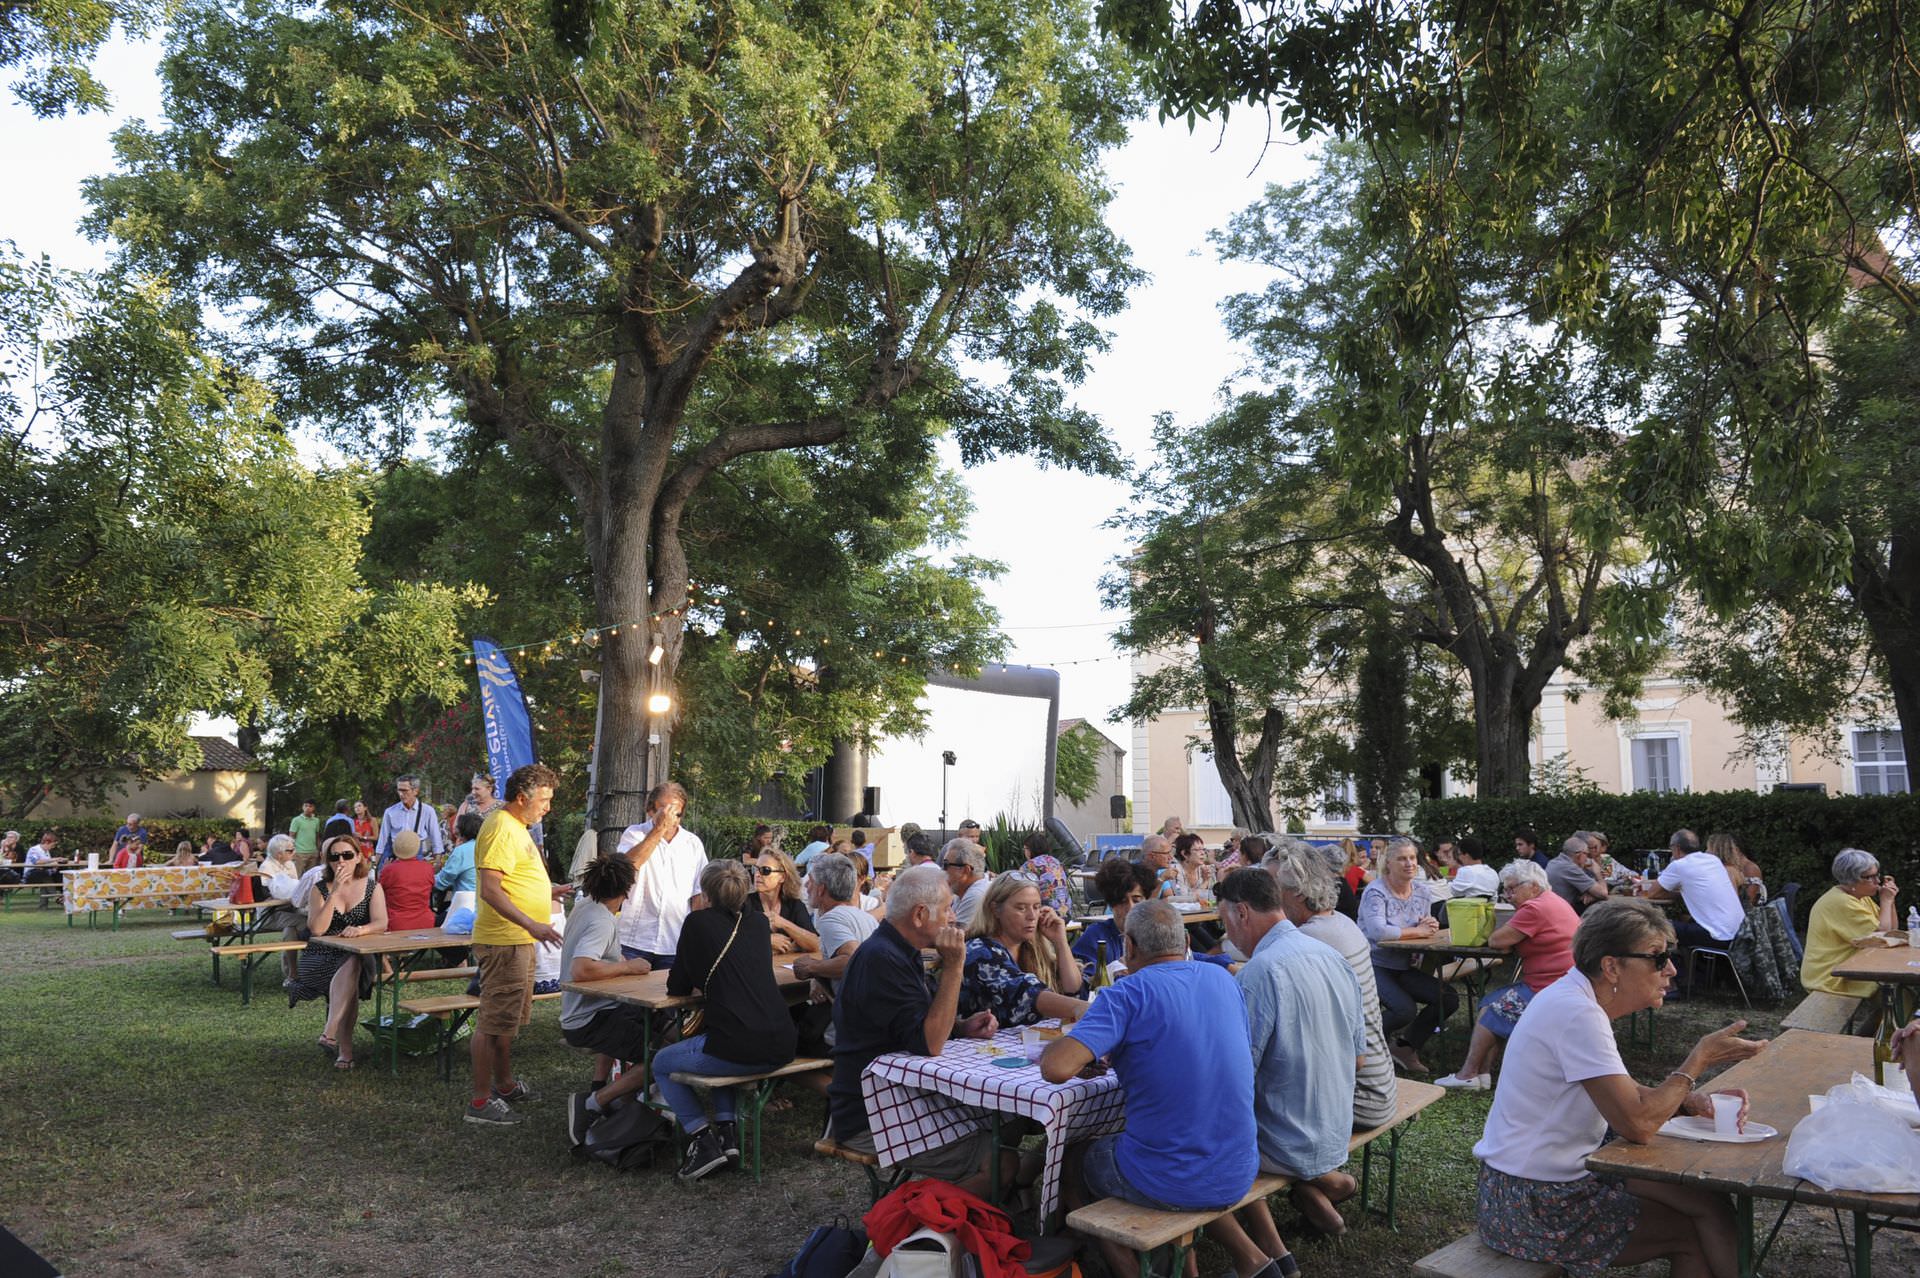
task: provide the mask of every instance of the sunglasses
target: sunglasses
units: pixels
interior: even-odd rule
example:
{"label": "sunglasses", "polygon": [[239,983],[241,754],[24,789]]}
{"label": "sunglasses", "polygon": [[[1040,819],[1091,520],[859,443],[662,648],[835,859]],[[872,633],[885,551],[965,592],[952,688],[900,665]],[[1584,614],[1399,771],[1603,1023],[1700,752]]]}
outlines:
{"label": "sunglasses", "polygon": [[1675,964],[1679,951],[1675,947],[1664,950],[1646,953],[1634,952],[1617,953],[1610,956],[1618,958],[1636,958],[1650,962],[1657,968]]}
{"label": "sunglasses", "polygon": [[332,862],[349,861],[358,859],[359,853],[355,851],[347,851],[349,852],[338,853],[330,855],[327,859]]}
{"label": "sunglasses", "polygon": [[772,875],[784,873],[783,868],[776,866],[762,866],[749,863],[746,867],[750,875]]}

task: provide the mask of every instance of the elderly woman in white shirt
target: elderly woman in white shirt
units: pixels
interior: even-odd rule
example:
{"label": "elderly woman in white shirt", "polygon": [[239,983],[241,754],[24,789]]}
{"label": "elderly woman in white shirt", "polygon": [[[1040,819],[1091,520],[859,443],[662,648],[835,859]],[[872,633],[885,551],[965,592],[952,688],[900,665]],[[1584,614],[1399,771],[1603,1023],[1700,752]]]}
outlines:
{"label": "elderly woman in white shirt", "polygon": [[1702,1072],[1758,1054],[1765,1043],[1738,1038],[1744,1020],[1701,1038],[1681,1065],[1653,1087],[1640,1086],[1628,1073],[1618,1051],[1611,1021],[1660,1004],[1673,972],[1674,932],[1659,909],[1642,900],[1611,898],[1591,906],[1574,937],[1574,969],[1534,998],[1513,1033],[1482,1138],[1472,1151],[1482,1163],[1478,1196],[1478,1224],[1484,1244],[1509,1256],[1562,1266],[1570,1278],[1594,1278],[1601,1270],[1667,1258],[1674,1278],[1732,1278],[1737,1271],[1737,1236],[1727,1199],[1688,1185],[1597,1178],[1584,1167],[1611,1128],[1620,1138],[1643,1144],[1674,1114],[1711,1115],[1711,1099],[1697,1088]]}

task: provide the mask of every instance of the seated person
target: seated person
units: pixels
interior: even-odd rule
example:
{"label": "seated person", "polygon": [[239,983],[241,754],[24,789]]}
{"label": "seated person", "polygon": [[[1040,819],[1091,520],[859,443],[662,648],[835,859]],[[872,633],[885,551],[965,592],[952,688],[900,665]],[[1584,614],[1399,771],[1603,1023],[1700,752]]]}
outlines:
{"label": "seated person", "polygon": [[[1149,901],[1130,910],[1125,931],[1127,976],[1109,987],[1068,1032],[1047,1046],[1039,1064],[1048,1082],[1065,1083],[1097,1059],[1109,1057],[1124,1090],[1125,1128],[1069,1148],[1065,1190],[1070,1209],[1111,1196],[1154,1210],[1216,1210],[1239,1201],[1251,1185],[1260,1165],[1253,1102],[1255,1080],[1245,1004],[1233,978],[1215,966],[1188,962],[1186,932],[1180,914],[1165,902]],[[1240,1278],[1285,1273],[1271,1259],[1285,1254],[1263,1202],[1208,1224],[1206,1234],[1227,1251]],[[1102,1240],[1110,1272],[1123,1275],[1138,1268],[1134,1256]]]}
{"label": "seated person", "polygon": [[1418,850],[1411,838],[1394,838],[1382,857],[1380,875],[1366,886],[1361,898],[1359,927],[1374,947],[1372,959],[1391,1055],[1407,1072],[1423,1075],[1429,1072],[1418,1053],[1459,1003],[1453,988],[1417,966],[1412,955],[1403,950],[1381,948],[1382,941],[1429,939],[1440,930],[1428,884],[1417,878]]}
{"label": "seated person", "polygon": [[1874,997],[1878,989],[1872,982],[1843,980],[1833,976],[1833,968],[1854,954],[1860,943],[1876,931],[1893,931],[1899,927],[1896,905],[1898,886],[1891,874],[1883,874],[1875,856],[1863,850],[1849,847],[1836,854],[1830,869],[1836,884],[1816,901],[1809,918],[1801,970],[1801,983],[1808,992],[1819,991],[1864,999]]}
{"label": "seated person", "polygon": [[1170,839],[1161,834],[1151,834],[1142,839],[1137,860],[1154,874],[1156,887],[1148,899],[1165,899],[1173,897],[1180,889],[1181,882],[1180,873],[1173,863],[1173,846]]}
{"label": "seated person", "polygon": [[[1261,1170],[1291,1178],[1291,1202],[1318,1229],[1333,1236],[1344,1232],[1345,1222],[1335,1205],[1357,1192],[1357,1181],[1342,1170],[1348,1160],[1357,1067],[1369,1050],[1360,987],[1341,954],[1296,927],[1284,914],[1277,882],[1263,869],[1233,871],[1219,886],[1222,923],[1235,947],[1250,956],[1236,976],[1246,1001],[1255,1074],[1254,1104]],[[1283,1274],[1296,1270],[1286,1263],[1286,1248],[1275,1236],[1271,1250]]]}
{"label": "seated person", "polygon": [[1595,905],[1582,918],[1573,943],[1574,968],[1533,1000],[1511,1038],[1490,1114],[1473,1154],[1482,1161],[1477,1210],[1480,1238],[1490,1249],[1581,1275],[1668,1258],[1676,1275],[1730,1275],[1738,1271],[1734,1217],[1726,1196],[1684,1184],[1600,1178],[1586,1170],[1585,1161],[1612,1132],[1627,1141],[1644,1145],[1674,1114],[1711,1115],[1711,1098],[1696,1089],[1696,1079],[1711,1069],[1756,1055],[1766,1044],[1737,1037],[1744,1020],[1701,1038],[1682,1063],[1651,1088],[1632,1079],[1620,1057],[1612,1021],[1660,1004],[1673,970],[1673,928],[1656,907],[1643,900],[1616,898]]}
{"label": "seated person", "polygon": [[46,830],[26,853],[25,862],[26,870],[22,881],[26,883],[57,884],[61,881],[56,863],[59,858],[56,853],[57,835],[53,830]]}
{"label": "seated person", "polygon": [[666,984],[669,995],[704,995],[703,1032],[663,1047],[655,1055],[652,1073],[687,1140],[686,1155],[676,1175],[683,1183],[696,1180],[739,1156],[734,1088],[709,1089],[715,1117],[709,1124],[700,1091],[673,1080],[673,1074],[730,1075],[761,1073],[790,1063],[795,1055],[796,1029],[773,972],[769,916],[747,908],[752,882],[740,861],[725,860],[708,863],[700,873],[699,888],[707,907],[691,911],[684,922]]}
{"label": "seated person", "polygon": [[1747,856],[1734,835],[1724,832],[1715,832],[1706,839],[1706,850],[1728,866],[1735,879],[1743,909],[1750,909],[1766,903],[1768,894],[1760,867]]}
{"label": "seated person", "polygon": [[[834,1071],[828,1094],[831,1138],[840,1145],[871,1154],[875,1148],[860,1078],[877,1056],[897,1051],[929,1056],[939,1055],[950,1037],[989,1039],[998,1028],[990,1011],[962,1020],[956,1015],[964,972],[965,936],[948,922],[954,899],[944,870],[932,865],[908,868],[897,876],[888,896],[887,916],[848,961],[834,1006]],[[981,1129],[895,1164],[910,1174],[948,1181],[983,1196],[990,1188],[988,1157],[993,1152],[990,1135]],[[938,985],[931,988],[919,951],[931,945],[939,955]],[[1001,1158],[1009,1180],[1018,1161]]]}
{"label": "seated person", "polygon": [[1476,897],[1493,900],[1497,897],[1499,881],[1495,869],[1485,863],[1486,850],[1482,841],[1472,834],[1453,840],[1454,848],[1455,869],[1452,880],[1454,898]]}
{"label": "seated person", "polygon": [[1156,874],[1144,864],[1115,857],[1102,862],[1094,877],[1094,893],[1111,910],[1111,919],[1089,919],[1073,946],[1073,953],[1082,964],[1085,977],[1091,980],[1101,945],[1105,944],[1107,962],[1119,962],[1124,949],[1123,929],[1128,912],[1137,904],[1151,897],[1159,885]]}
{"label": "seated person", "polygon": [[[311,936],[373,936],[387,931],[384,892],[371,875],[371,860],[363,855],[356,839],[337,837],[322,844],[321,874],[308,894],[308,928]],[[286,983],[290,1007],[305,999],[325,996],[328,1002],[327,1022],[318,1041],[322,1051],[334,1055],[337,1070],[354,1068],[353,1041],[358,1003],[372,991],[371,965],[362,957],[309,940],[299,959],[296,975]]]}
{"label": "seated person", "polygon": [[1357,1063],[1352,1101],[1352,1128],[1357,1131],[1373,1130],[1392,1121],[1397,1113],[1397,1083],[1377,993],[1369,943],[1354,922],[1336,908],[1341,881],[1337,870],[1308,847],[1284,848],[1266,864],[1279,890],[1281,907],[1289,921],[1306,934],[1327,945],[1344,959],[1360,990],[1366,1039],[1365,1053]]}
{"label": "seated person", "polygon": [[1691,830],[1680,829],[1670,837],[1671,859],[1652,884],[1643,885],[1643,894],[1652,900],[1679,898],[1691,917],[1675,921],[1676,938],[1683,947],[1724,947],[1736,934],[1745,918],[1733,872],[1716,857],[1701,852],[1698,840]]}
{"label": "seated person", "polygon": [[1904,1072],[1917,1104],[1920,1104],[1920,1014],[1895,1033],[1890,1042],[1894,1057]]}
{"label": "seated person", "polygon": [[[259,873],[266,899],[278,899],[290,902],[298,889],[301,875],[297,865],[292,836],[278,833],[267,841]],[[271,908],[262,915],[256,927],[258,933],[280,932],[288,940],[308,940],[305,909],[288,904]],[[287,951],[280,954],[284,980],[291,980],[297,974],[297,951]],[[181,847],[190,859],[192,855],[191,843],[182,843]]]}
{"label": "seated person", "polygon": [[431,902],[434,869],[419,859],[421,837],[410,829],[394,834],[392,841],[392,857],[378,875],[385,891],[390,931],[430,930],[436,925]]}
{"label": "seated person", "polygon": [[1597,859],[1591,851],[1589,835],[1580,830],[1565,840],[1559,853],[1549,863],[1546,869],[1548,887],[1577,913],[1609,895],[1608,887],[1599,871]]}
{"label": "seated person", "polygon": [[450,894],[477,893],[477,878],[474,859],[476,843],[484,817],[474,813],[467,813],[456,817],[456,829],[459,841],[450,851],[434,877],[434,886],[437,891]]}
{"label": "seated person", "polygon": [[858,907],[858,873],[852,860],[835,853],[820,853],[810,862],[805,878],[805,888],[818,930],[819,953],[800,956],[793,964],[796,975],[821,982],[831,998],[855,951],[878,927],[880,922]]}
{"label": "seated person", "polygon": [[971,923],[986,892],[990,879],[987,873],[985,850],[981,845],[966,838],[954,838],[942,848],[939,863],[945,874],[948,886],[955,898],[954,919],[963,929]]}
{"label": "seated person", "polygon": [[1514,834],[1514,854],[1516,858],[1530,859],[1536,862],[1543,869],[1547,868],[1551,858],[1540,848],[1540,837],[1531,827],[1523,827]]}
{"label": "seated person", "polygon": [[1036,830],[1028,834],[1023,841],[1023,852],[1026,859],[1018,872],[1034,881],[1039,888],[1043,903],[1063,920],[1071,913],[1071,897],[1068,889],[1065,870],[1058,858],[1052,855],[1052,839],[1043,831]]}
{"label": "seated person", "polygon": [[815,920],[803,901],[803,888],[793,861],[779,848],[767,847],[744,857],[743,864],[752,878],[754,890],[749,896],[746,908],[766,918],[771,929],[772,952],[776,954],[818,953],[820,944]]}
{"label": "seated person", "polygon": [[[594,1118],[647,1085],[647,1072],[636,1065],[646,1055],[649,1011],[608,998],[571,991],[563,983],[560,1022],[563,1037],[570,1046],[595,1053],[591,1090],[569,1097],[569,1139],[580,1146]],[[563,945],[561,970],[567,982],[591,982],[651,972],[646,958],[622,959],[618,940],[619,916],[637,873],[626,856],[598,857],[588,863],[581,875],[578,901],[570,915]],[[637,1063],[610,1082],[615,1061]],[[471,813],[458,819],[484,820]]]}
{"label": "seated person", "polygon": [[1500,881],[1509,901],[1518,907],[1512,916],[1492,933],[1486,944],[1492,948],[1517,952],[1521,965],[1521,981],[1490,992],[1479,1003],[1479,1019],[1474,1028],[1465,1060],[1456,1072],[1436,1080],[1437,1084],[1448,1089],[1487,1090],[1492,1086],[1491,1067],[1532,998],[1562,977],[1572,966],[1572,941],[1580,918],[1560,895],[1548,889],[1548,875],[1530,860],[1516,860],[1501,868]]}
{"label": "seated person", "polygon": [[0,837],[0,883],[18,883],[22,881],[22,860],[25,851],[20,844],[20,833],[16,830],[7,830]]}
{"label": "seated person", "polygon": [[187,867],[199,865],[198,857],[190,840],[182,840],[177,844],[175,853],[166,864],[171,867]]}
{"label": "seated person", "polygon": [[986,1009],[1001,1026],[1030,1025],[1047,1018],[1075,1021],[1087,1007],[1078,996],[1083,988],[1082,974],[1069,949],[1063,919],[1043,902],[1038,886],[1021,874],[1004,874],[993,880],[966,933],[965,969],[958,1014],[964,1018]]}

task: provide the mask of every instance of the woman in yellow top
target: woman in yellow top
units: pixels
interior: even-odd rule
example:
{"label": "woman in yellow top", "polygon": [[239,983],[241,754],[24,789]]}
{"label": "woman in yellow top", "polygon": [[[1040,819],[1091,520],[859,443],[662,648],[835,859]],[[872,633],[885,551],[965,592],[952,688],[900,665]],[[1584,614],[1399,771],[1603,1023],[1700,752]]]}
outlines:
{"label": "woman in yellow top", "polygon": [[1877,931],[1892,931],[1898,927],[1895,903],[1898,887],[1891,875],[1882,875],[1877,858],[1861,849],[1847,848],[1837,854],[1831,867],[1835,885],[1816,902],[1810,917],[1801,972],[1804,989],[1862,998],[1873,996],[1875,988],[1871,982],[1842,980],[1833,977],[1833,969],[1856,951],[1858,941]]}

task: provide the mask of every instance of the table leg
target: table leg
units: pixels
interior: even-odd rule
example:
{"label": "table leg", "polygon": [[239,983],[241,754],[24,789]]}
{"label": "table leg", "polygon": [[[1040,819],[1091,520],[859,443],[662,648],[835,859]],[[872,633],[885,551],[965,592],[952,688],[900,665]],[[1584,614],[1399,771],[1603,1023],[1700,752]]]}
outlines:
{"label": "table leg", "polygon": [[1001,1116],[999,1110],[993,1110],[991,1119],[990,1140],[990,1202],[997,1207],[1001,1205],[1001,1158],[1000,1154]]}
{"label": "table leg", "polygon": [[1751,1278],[1755,1273],[1754,1226],[1753,1203],[1751,1195],[1736,1195],[1734,1209],[1737,1238],[1737,1271],[1741,1278]]}
{"label": "table leg", "polygon": [[1854,1252],[1852,1260],[1853,1278],[1871,1278],[1872,1268],[1872,1229],[1867,1213],[1857,1211],[1853,1213],[1854,1225]]}

